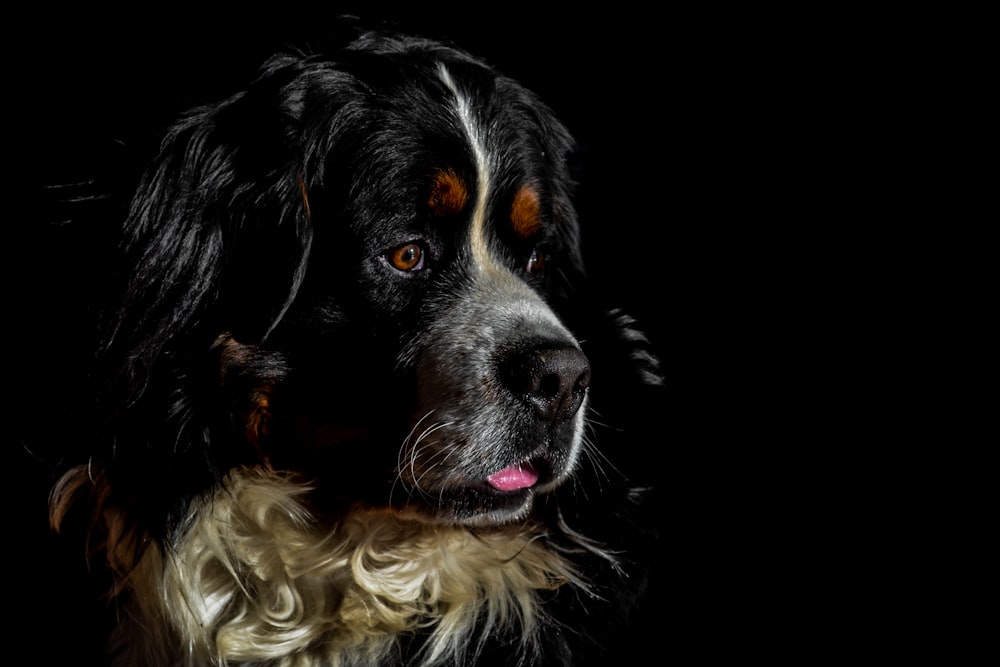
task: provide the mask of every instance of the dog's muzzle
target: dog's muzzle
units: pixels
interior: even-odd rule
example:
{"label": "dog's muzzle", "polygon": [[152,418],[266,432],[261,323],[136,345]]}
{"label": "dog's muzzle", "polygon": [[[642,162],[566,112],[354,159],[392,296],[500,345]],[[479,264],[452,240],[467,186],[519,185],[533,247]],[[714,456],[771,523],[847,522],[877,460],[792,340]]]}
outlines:
{"label": "dog's muzzle", "polygon": [[412,432],[403,447],[399,463],[399,477],[409,489],[409,499],[417,498],[439,519],[476,524],[491,524],[514,520],[528,512],[536,495],[550,491],[571,476],[581,448],[591,367],[579,344],[542,299],[514,275],[502,274],[471,282],[469,292],[441,307],[423,345],[418,366],[418,405]]}

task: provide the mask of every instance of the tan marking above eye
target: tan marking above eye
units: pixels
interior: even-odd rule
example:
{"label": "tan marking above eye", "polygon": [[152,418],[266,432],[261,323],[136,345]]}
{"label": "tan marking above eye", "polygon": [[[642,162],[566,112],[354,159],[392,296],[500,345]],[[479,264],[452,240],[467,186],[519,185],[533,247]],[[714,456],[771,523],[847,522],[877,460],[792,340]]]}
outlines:
{"label": "tan marking above eye", "polygon": [[511,209],[511,223],[515,234],[522,238],[529,238],[541,229],[539,196],[535,189],[528,185],[523,185],[514,196]]}
{"label": "tan marking above eye", "polygon": [[435,174],[428,199],[428,205],[432,213],[442,217],[459,212],[465,208],[469,198],[468,191],[463,180],[451,169],[439,171]]}

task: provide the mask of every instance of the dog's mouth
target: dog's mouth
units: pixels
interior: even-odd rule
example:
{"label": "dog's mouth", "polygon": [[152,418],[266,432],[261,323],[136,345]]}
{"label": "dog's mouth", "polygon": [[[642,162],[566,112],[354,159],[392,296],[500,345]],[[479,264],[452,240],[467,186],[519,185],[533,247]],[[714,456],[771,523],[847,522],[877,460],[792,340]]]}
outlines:
{"label": "dog's mouth", "polygon": [[503,467],[480,479],[460,481],[455,480],[431,498],[427,493],[422,494],[430,515],[435,520],[481,526],[498,525],[523,519],[531,511],[536,497],[559,485],[561,478],[550,461],[543,457],[534,457]]}

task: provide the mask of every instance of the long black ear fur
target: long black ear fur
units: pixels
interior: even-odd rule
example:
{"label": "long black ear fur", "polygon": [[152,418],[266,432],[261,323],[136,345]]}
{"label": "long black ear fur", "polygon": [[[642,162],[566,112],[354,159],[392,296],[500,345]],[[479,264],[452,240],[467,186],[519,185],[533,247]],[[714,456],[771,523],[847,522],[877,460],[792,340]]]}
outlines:
{"label": "long black ear fur", "polygon": [[[212,441],[220,431],[206,416],[220,413],[221,383],[217,352],[212,351],[220,334],[227,334],[243,345],[259,344],[285,311],[303,277],[312,236],[296,109],[282,103],[288,97],[280,91],[296,74],[298,61],[290,57],[271,60],[253,86],[221,103],[195,109],[170,130],[163,141],[153,169],[144,176],[128,211],[120,257],[122,293],[112,295],[107,318],[99,324],[99,354],[95,373],[99,438],[88,454],[112,474],[127,459],[129,470],[147,470],[153,480],[172,480],[158,494],[137,487],[143,498],[180,499],[212,482],[217,473],[211,466],[226,463],[223,448],[237,445]],[[152,526],[166,519],[170,506],[153,508]],[[115,479],[115,489],[129,495],[129,479]],[[274,258],[293,258],[281,264]]]}
{"label": "long black ear fur", "polygon": [[[151,364],[166,344],[182,335],[194,324],[215,324],[241,328],[233,334],[252,342],[262,338],[295,290],[307,255],[311,236],[294,110],[281,106],[278,92],[288,74],[273,65],[251,88],[219,104],[195,109],[171,130],[163,142],[154,169],[145,176],[134,198],[124,232],[123,259],[127,289],[108,327],[104,347],[109,354],[118,349],[129,350],[126,364],[141,389],[147,382]],[[295,247],[290,256],[300,258],[296,266],[277,266],[264,259],[264,252],[277,257],[273,243]],[[221,322],[206,321],[206,312],[215,305],[222,306]],[[245,312],[240,306],[254,302],[250,318],[236,319]]]}

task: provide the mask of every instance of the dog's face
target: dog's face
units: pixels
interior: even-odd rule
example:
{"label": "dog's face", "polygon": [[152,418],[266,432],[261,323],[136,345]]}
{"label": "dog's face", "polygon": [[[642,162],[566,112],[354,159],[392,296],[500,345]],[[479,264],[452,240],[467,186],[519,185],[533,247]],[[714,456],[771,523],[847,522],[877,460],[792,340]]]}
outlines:
{"label": "dog's face", "polygon": [[[582,270],[565,160],[571,139],[549,111],[519,85],[453,51],[412,49],[405,61],[394,52],[402,46],[387,43],[338,62],[276,60],[248,92],[187,122],[168,149],[189,156],[196,136],[227,141],[224,195],[213,192],[198,207],[225,206],[218,274],[221,287],[212,324],[229,393],[242,393],[238,418],[261,456],[273,467],[292,469],[317,482],[318,495],[333,507],[360,501],[431,520],[490,526],[524,517],[536,498],[568,479],[583,446],[590,367],[580,345],[559,316],[573,278]],[[255,197],[242,203],[242,187]]]}

